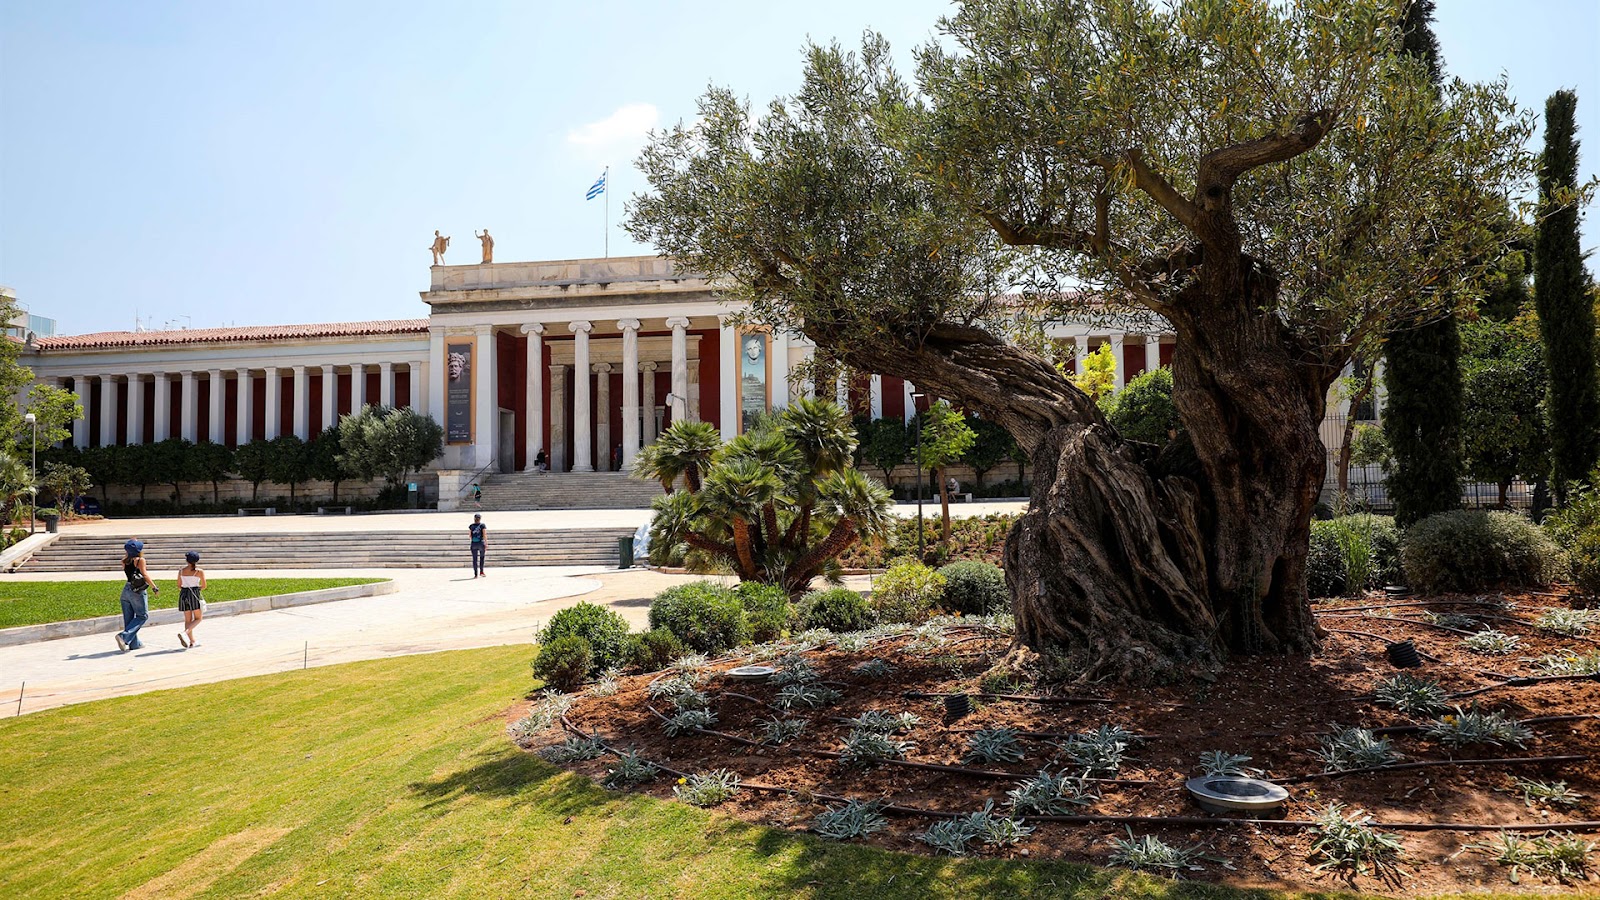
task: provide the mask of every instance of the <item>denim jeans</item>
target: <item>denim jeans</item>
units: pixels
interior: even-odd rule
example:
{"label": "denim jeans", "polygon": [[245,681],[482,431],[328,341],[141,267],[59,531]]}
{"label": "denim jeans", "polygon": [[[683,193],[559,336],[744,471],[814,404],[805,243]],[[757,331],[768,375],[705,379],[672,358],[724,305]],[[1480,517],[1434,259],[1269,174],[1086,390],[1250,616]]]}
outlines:
{"label": "denim jeans", "polygon": [[121,594],[120,600],[125,626],[120,635],[130,649],[140,649],[142,645],[136,634],[148,619],[148,595],[146,590],[138,590],[130,585],[124,584]]}
{"label": "denim jeans", "polygon": [[479,574],[484,571],[486,547],[486,544],[475,543],[471,545],[472,562],[474,574]]}

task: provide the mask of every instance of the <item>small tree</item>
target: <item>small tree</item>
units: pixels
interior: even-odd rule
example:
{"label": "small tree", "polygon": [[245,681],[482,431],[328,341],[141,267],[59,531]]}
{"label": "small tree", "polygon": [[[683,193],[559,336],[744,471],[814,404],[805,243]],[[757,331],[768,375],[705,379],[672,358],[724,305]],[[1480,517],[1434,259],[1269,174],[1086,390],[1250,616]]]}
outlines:
{"label": "small tree", "polygon": [[912,454],[921,470],[933,469],[938,483],[941,502],[941,540],[946,542],[950,540],[951,528],[949,508],[949,493],[945,467],[960,460],[970,449],[976,440],[976,436],[964,419],[948,402],[941,400],[922,413],[921,440],[912,446]]}
{"label": "small tree", "polygon": [[633,477],[658,481],[669,494],[680,477],[690,492],[698,492],[702,485],[702,480],[722,442],[716,426],[703,422],[678,421],[673,423],[649,446],[635,458]]}
{"label": "small tree", "polygon": [[[181,506],[181,483],[193,479],[193,444],[181,438],[170,438],[145,446],[145,454],[142,460],[151,474],[152,483],[165,483],[173,488],[173,503]],[[123,452],[122,459],[130,462],[139,457]]]}
{"label": "small tree", "polygon": [[409,472],[423,469],[443,452],[443,429],[429,417],[407,408],[399,409],[369,406],[340,420],[339,450],[335,458],[346,473],[362,479],[384,478],[387,486],[393,488],[402,483]]}
{"label": "small tree", "polygon": [[296,486],[310,477],[310,461],[306,443],[297,436],[290,434],[280,436],[269,442],[268,476],[272,481],[290,486],[290,500],[292,506],[297,504]]}
{"label": "small tree", "polygon": [[41,487],[50,494],[51,504],[68,511],[75,505],[77,498],[88,492],[92,483],[89,473],[83,467],[61,462],[46,462],[42,468]]}
{"label": "small tree", "polygon": [[1087,354],[1083,362],[1082,371],[1070,377],[1071,383],[1097,402],[1111,394],[1115,384],[1115,374],[1119,364],[1108,341],[1094,351]]}
{"label": "small tree", "polygon": [[192,474],[197,479],[211,482],[213,489],[213,503],[220,503],[220,482],[227,477],[234,464],[234,452],[225,445],[206,441],[194,445],[190,452]]}
{"label": "small tree", "polygon": [[239,476],[252,484],[252,503],[257,502],[260,484],[269,478],[271,473],[272,445],[265,440],[257,439],[235,450],[235,467]]}
{"label": "small tree", "polygon": [[1120,392],[1101,403],[1109,421],[1124,438],[1153,444],[1164,448],[1182,429],[1182,424],[1172,400],[1172,376],[1170,368],[1159,368],[1142,374],[1135,378]]}
{"label": "small tree", "polygon": [[976,438],[961,460],[973,469],[977,486],[982,489],[985,474],[997,465],[1013,456],[1015,441],[1005,429],[991,420],[969,414],[966,418],[966,424]]}
{"label": "small tree", "polygon": [[1525,317],[1504,325],[1487,319],[1461,325],[1464,347],[1462,358],[1464,463],[1472,480],[1497,484],[1499,506],[1507,507],[1510,484],[1518,477],[1535,478],[1547,470],[1549,462],[1549,435],[1543,408],[1548,388],[1543,359],[1534,324]]}
{"label": "small tree", "polygon": [[339,485],[347,474],[339,459],[342,449],[338,424],[322,431],[309,445],[311,478],[315,480],[323,480],[331,483],[333,502],[337,503]]}
{"label": "small tree", "polygon": [[901,418],[881,418],[865,422],[858,432],[862,443],[858,452],[863,461],[869,463],[883,472],[885,485],[893,489],[893,470],[907,460],[913,436]]}

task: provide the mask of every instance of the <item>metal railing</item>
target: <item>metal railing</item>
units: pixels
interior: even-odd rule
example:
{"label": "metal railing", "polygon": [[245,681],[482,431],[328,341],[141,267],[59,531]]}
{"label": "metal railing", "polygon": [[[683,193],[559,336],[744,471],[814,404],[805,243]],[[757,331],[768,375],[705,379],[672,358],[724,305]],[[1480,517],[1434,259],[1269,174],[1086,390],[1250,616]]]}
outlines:
{"label": "metal railing", "polygon": [[[1377,465],[1358,466],[1350,465],[1347,476],[1347,501],[1372,512],[1392,513],[1394,506],[1385,483],[1386,473]],[[1322,498],[1331,503],[1339,496],[1338,464],[1347,417],[1330,414],[1324,421],[1321,431],[1327,455],[1327,465]],[[1465,481],[1462,486],[1462,507],[1468,509],[1487,509],[1500,508],[1500,493],[1498,484]],[[1525,512],[1532,510],[1534,485],[1518,478],[1510,483],[1506,498],[1507,507]],[[1356,419],[1358,425],[1378,425],[1373,421]]]}

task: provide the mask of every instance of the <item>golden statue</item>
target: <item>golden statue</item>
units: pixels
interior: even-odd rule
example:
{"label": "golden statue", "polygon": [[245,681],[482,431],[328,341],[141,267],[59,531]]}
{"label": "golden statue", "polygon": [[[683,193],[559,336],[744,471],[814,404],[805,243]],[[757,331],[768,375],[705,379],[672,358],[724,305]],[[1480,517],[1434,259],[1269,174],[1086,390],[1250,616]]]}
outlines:
{"label": "golden statue", "polygon": [[475,232],[474,236],[480,240],[482,248],[482,264],[489,264],[493,262],[493,255],[494,241],[487,229],[484,229],[481,235]]}
{"label": "golden statue", "polygon": [[435,229],[435,237],[430,248],[433,255],[433,265],[437,266],[442,264],[444,254],[448,248],[450,237],[441,235],[439,231]]}

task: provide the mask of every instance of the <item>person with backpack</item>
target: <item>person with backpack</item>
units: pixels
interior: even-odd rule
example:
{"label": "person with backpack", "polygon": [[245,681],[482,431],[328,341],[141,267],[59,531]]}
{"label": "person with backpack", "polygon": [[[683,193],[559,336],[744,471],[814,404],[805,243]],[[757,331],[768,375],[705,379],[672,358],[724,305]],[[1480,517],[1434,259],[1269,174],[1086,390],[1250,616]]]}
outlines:
{"label": "person with backpack", "polygon": [[121,652],[142,649],[143,645],[138,638],[138,632],[148,619],[148,596],[150,592],[159,593],[159,587],[152,583],[142,554],[143,542],[137,539],[130,539],[124,544],[125,554],[122,563],[125,580],[120,597],[124,628],[114,637]]}
{"label": "person with backpack", "polygon": [[201,622],[206,606],[202,593],[207,585],[206,573],[197,565],[201,555],[195,551],[188,551],[186,555],[186,566],[178,571],[178,580],[180,591],[178,607],[184,616],[184,628],[178,637],[181,645],[188,649],[199,645],[194,637],[194,629]]}
{"label": "person with backpack", "polygon": [[475,514],[473,523],[469,525],[470,545],[474,579],[481,576],[486,576],[485,567],[486,541],[486,527],[482,522],[482,514]]}

